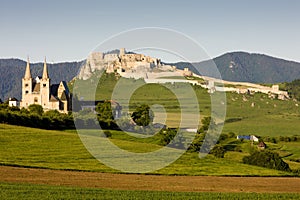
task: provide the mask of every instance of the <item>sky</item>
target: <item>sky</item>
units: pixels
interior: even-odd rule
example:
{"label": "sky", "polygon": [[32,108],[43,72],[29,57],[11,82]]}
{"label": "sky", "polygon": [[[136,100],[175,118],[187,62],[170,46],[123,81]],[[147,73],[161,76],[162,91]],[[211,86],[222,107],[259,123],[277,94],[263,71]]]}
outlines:
{"label": "sky", "polygon": [[[184,34],[196,41],[207,53],[211,57],[219,56],[227,52],[240,51],[265,54],[281,58],[300,62],[300,1],[296,0],[209,0],[205,1],[195,0],[176,1],[158,0],[145,1],[139,0],[116,0],[112,1],[96,0],[87,0],[83,1],[71,0],[0,0],[0,58],[19,58],[24,60],[29,56],[32,62],[42,62],[46,55],[48,62],[78,61],[86,58],[89,53],[100,43],[121,32],[133,29],[147,27],[158,27],[173,30]],[[172,56],[164,55],[164,60],[169,62],[176,61]],[[194,57],[195,62],[198,57]]]}

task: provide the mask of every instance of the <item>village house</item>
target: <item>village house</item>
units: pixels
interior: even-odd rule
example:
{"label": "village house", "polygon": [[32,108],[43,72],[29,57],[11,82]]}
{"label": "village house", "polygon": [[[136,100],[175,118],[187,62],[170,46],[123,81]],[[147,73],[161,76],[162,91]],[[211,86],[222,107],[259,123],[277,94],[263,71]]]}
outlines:
{"label": "village house", "polygon": [[14,98],[9,98],[9,101],[8,102],[10,107],[14,107],[12,106],[17,107],[19,106],[19,102],[18,99],[17,99],[13,97]]}
{"label": "village house", "polygon": [[237,139],[241,139],[248,140],[255,142],[258,142],[260,140],[254,135],[239,135],[238,134]]}

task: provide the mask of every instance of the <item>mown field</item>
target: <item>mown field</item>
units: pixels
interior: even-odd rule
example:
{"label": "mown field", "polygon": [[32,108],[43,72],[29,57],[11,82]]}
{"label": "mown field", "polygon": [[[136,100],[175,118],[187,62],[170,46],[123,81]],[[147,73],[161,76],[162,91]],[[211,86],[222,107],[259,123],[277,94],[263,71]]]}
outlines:
{"label": "mown field", "polygon": [[54,186],[41,185],[27,184],[5,183],[0,183],[0,198],[8,200],[31,199],[205,199],[209,200],[222,199],[228,199],[232,200],[239,199],[237,200],[244,199],[250,200],[265,199],[270,199],[274,200],[281,199],[300,199],[300,194],[286,193],[279,193],[275,194],[269,193],[235,193],[201,192],[185,192],[141,191],[117,190],[100,189],[90,188],[86,188]]}

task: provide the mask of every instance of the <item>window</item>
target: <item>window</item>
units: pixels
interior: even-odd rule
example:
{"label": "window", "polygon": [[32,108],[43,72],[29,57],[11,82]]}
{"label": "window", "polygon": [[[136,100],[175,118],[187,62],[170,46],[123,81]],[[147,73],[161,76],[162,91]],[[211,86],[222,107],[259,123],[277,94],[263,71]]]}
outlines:
{"label": "window", "polygon": [[25,91],[25,94],[28,94],[28,91]]}
{"label": "window", "polygon": [[43,87],[46,87],[48,85],[44,84],[43,83]]}
{"label": "window", "polygon": [[38,102],[38,98],[36,96],[34,99],[35,104],[36,103]]}
{"label": "window", "polygon": [[25,87],[28,87],[28,84],[26,82]]}

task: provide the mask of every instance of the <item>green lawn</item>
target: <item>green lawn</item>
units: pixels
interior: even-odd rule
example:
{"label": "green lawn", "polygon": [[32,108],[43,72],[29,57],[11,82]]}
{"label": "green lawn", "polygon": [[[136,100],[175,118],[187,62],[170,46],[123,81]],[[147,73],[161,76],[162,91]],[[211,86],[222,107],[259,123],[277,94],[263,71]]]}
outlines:
{"label": "green lawn", "polygon": [[98,199],[204,199],[208,200],[223,199],[244,199],[248,200],[265,199],[270,199],[274,200],[279,199],[300,199],[300,194],[279,193],[275,194],[267,193],[230,193],[186,192],[143,191],[114,190],[100,189],[85,188],[67,187],[57,186],[37,185],[29,184],[7,183],[0,183],[0,199],[10,200],[29,199]]}

